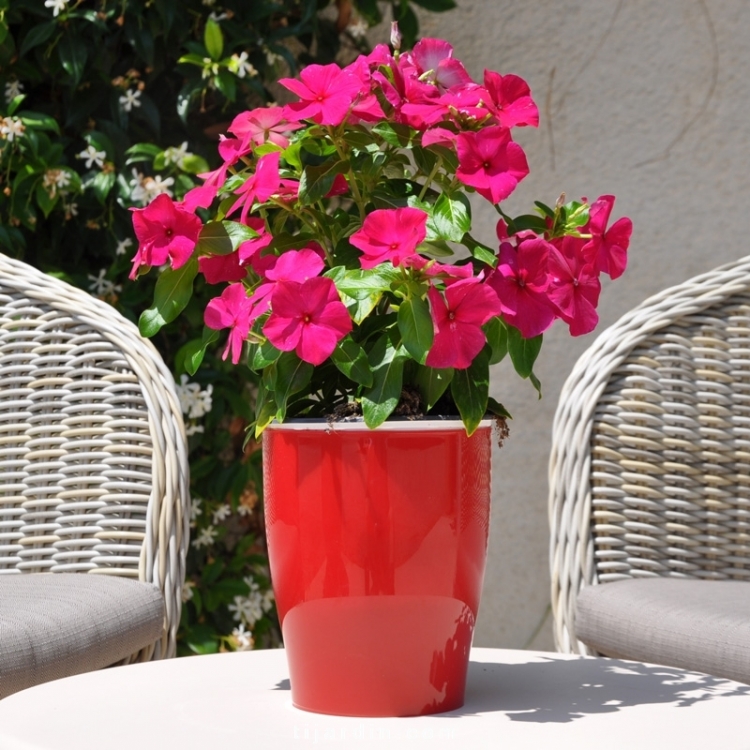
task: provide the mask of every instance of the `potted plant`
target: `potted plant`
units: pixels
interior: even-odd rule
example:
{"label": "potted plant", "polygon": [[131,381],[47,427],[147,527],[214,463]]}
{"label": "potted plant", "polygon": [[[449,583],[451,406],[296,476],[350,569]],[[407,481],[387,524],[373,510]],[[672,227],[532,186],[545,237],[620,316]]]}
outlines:
{"label": "potted plant", "polygon": [[[147,337],[182,312],[196,283],[217,286],[205,312],[203,335],[184,352],[187,370],[195,372],[206,349],[228,328],[223,356],[253,369],[259,376],[254,434],[263,438],[265,510],[271,572],[290,668],[293,702],[309,710],[357,715],[407,715],[449,710],[462,706],[469,650],[484,572],[489,521],[489,467],[493,418],[503,433],[508,411],[488,395],[490,367],[508,354],[517,373],[540,389],[532,369],[545,331],[558,317],[578,336],[596,327],[601,272],[615,278],[624,271],[632,223],[624,217],[608,227],[614,197],[536,205],[536,214],[509,217],[502,204],[529,171],[523,149],[511,139],[511,128],[538,125],[538,111],[524,80],[486,70],[482,82],[473,81],[446,41],[425,38],[403,54],[396,26],[390,42],[346,67],[310,64],[297,78],[280,81],[298,100],[239,114],[218,143],[222,164],[177,201],[163,194],[132,214],[139,245],[130,277],[161,266],[153,306],[141,314],[140,329]],[[497,243],[486,244],[472,237],[470,193],[477,193],[498,209]]]}

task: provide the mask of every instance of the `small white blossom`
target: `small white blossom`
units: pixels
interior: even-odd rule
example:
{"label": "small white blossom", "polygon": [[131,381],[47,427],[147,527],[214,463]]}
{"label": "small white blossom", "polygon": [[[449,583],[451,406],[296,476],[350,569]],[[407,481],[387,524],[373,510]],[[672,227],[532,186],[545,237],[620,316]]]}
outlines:
{"label": "small white blossom", "polygon": [[207,58],[203,58],[203,63],[202,78],[205,79],[214,76],[218,75],[219,71],[219,64],[215,62],[210,58],[206,57]]}
{"label": "small white blossom", "polygon": [[104,160],[106,157],[106,151],[98,151],[93,145],[89,144],[84,151],[77,154],[77,158],[84,159],[86,168],[91,168],[93,164],[100,168],[104,167]]}
{"label": "small white blossom", "polygon": [[216,11],[213,11],[209,14],[209,18],[218,24],[221,21],[226,20],[230,18],[229,14],[225,12],[217,13]]}
{"label": "small white blossom", "polygon": [[347,27],[347,30],[353,38],[357,39],[361,39],[365,38],[367,31],[369,27],[362,19],[358,19]]}
{"label": "small white blossom", "polygon": [[284,59],[280,55],[274,52],[267,48],[265,51],[266,55],[266,61],[269,66],[274,66],[278,60]]}
{"label": "small white blossom", "polygon": [[186,580],[183,586],[181,597],[183,603],[189,601],[193,598],[194,582]]}
{"label": "small white blossom", "polygon": [[191,522],[195,522],[198,517],[202,515],[201,500],[194,497],[191,502],[190,517]]}
{"label": "small white blossom", "polygon": [[194,424],[190,424],[185,427],[185,433],[187,437],[189,437],[195,434],[202,433],[204,432],[204,426]]}
{"label": "small white blossom", "polygon": [[0,118],[0,135],[9,142],[11,142],[17,137],[22,135],[25,131],[25,127],[22,121],[16,117],[6,117],[4,118]]}
{"label": "small white blossom", "polygon": [[133,243],[131,238],[125,238],[117,243],[116,249],[115,251],[116,255],[126,255],[130,247],[132,247]]}
{"label": "small white blossom", "polygon": [[175,385],[183,414],[187,415],[190,419],[196,419],[204,416],[212,409],[212,395],[213,387],[210,383],[205,390],[201,390],[200,385],[194,382],[188,382],[188,375],[182,374],[180,380],[180,384]]}
{"label": "small white blossom", "polygon": [[128,89],[123,95],[119,97],[119,102],[122,108],[126,112],[130,112],[135,107],[140,107],[142,103],[138,100],[141,95],[141,91],[137,89]]}
{"label": "small white blossom", "polygon": [[45,0],[44,6],[53,9],[53,17],[57,17],[61,11],[65,11],[69,0]]}
{"label": "small white blossom", "polygon": [[231,515],[231,505],[224,503],[213,511],[213,523],[218,524],[224,520]]}
{"label": "small white blossom", "polygon": [[258,76],[258,71],[252,64],[248,62],[248,56],[247,52],[243,51],[239,55],[235,54],[232,55],[228,64],[228,70],[243,79],[246,75],[253,77]]}
{"label": "small white blossom", "polygon": [[63,191],[70,183],[70,176],[65,170],[55,169],[47,169],[43,178],[43,185],[51,197],[54,198],[59,190]]}
{"label": "small white blossom", "polygon": [[105,278],[108,269],[100,269],[98,276],[94,276],[88,273],[88,279],[90,280],[89,289],[90,291],[98,296],[108,296],[118,292],[122,291],[122,287]]}
{"label": "small white blossom", "polygon": [[78,208],[77,203],[73,202],[63,205],[66,213],[66,220],[72,217],[76,217],[78,214]]}
{"label": "small white blossom", "polygon": [[235,620],[243,623],[251,627],[263,617],[262,598],[259,594],[251,595],[245,597],[241,596],[234,596],[234,604],[228,605],[228,610],[232,612]]}
{"label": "small white blossom", "polygon": [[131,195],[131,200],[135,202],[139,202],[144,204],[149,202],[159,194],[164,193],[173,198],[172,192],[168,188],[174,184],[174,179],[170,177],[163,179],[158,175],[154,177],[145,176],[133,168],[132,172],[134,179],[134,186]]}
{"label": "small white blossom", "polygon": [[231,632],[236,642],[236,651],[244,651],[251,650],[254,645],[254,640],[252,636],[252,632],[245,629],[244,623],[242,623]]}
{"label": "small white blossom", "polygon": [[5,87],[5,96],[6,102],[10,103],[14,98],[22,94],[24,86],[17,80],[16,80],[6,82]]}
{"label": "small white blossom", "polygon": [[187,150],[187,140],[178,147],[168,147],[164,152],[164,159],[167,164],[173,163],[182,170],[184,167],[185,159],[193,155],[192,153]]}
{"label": "small white blossom", "polygon": [[209,526],[201,530],[197,538],[193,540],[192,544],[197,550],[204,546],[211,546],[215,540],[218,532],[214,527],[209,525]]}

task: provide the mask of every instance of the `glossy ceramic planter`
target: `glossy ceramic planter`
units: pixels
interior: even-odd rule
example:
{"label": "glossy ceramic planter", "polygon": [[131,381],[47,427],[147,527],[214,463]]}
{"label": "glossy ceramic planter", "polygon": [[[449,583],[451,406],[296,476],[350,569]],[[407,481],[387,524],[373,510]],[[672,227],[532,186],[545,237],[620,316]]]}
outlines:
{"label": "glossy ceramic planter", "polygon": [[267,427],[263,435],[265,511],[271,574],[290,669],[292,700],[296,707],[323,713],[362,716],[408,716],[448,711],[463,706],[468,658],[484,574],[489,527],[491,423],[486,421],[469,439],[459,421],[394,422],[373,431],[358,423],[295,422]]}

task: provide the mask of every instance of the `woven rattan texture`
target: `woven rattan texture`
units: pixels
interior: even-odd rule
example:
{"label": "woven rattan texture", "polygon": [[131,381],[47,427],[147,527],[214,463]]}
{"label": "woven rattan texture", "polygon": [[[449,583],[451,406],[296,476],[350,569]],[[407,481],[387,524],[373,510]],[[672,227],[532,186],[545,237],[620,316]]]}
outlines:
{"label": "woven rattan texture", "polygon": [[563,389],[554,423],[550,478],[551,572],[556,644],[561,651],[587,653],[586,647],[574,638],[575,599],[581,587],[630,577],[659,576],[750,580],[750,261],[749,257],[672,288],[643,303],[602,334],[578,362]]}
{"label": "woven rattan texture", "polygon": [[180,613],[189,520],[188,474],[184,428],[172,377],[153,346],[139,335],[136,328],[109,305],[17,261],[0,255],[0,575],[30,572],[73,572],[127,576],[157,584],[164,593],[167,613],[162,640],[130,658],[134,661],[173,655]]}

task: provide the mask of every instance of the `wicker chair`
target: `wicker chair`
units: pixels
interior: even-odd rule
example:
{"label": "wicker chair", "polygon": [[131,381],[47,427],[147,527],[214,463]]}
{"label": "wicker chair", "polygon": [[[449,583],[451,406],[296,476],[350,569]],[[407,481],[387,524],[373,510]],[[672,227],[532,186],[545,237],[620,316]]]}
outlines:
{"label": "wicker chair", "polygon": [[595,653],[667,664],[750,682],[750,256],[697,277],[650,298],[606,330],[580,358],[564,386],[555,417],[550,468],[550,499],[552,600],[556,645],[562,652]]}
{"label": "wicker chair", "polygon": [[[0,255],[0,697],[38,682],[112,664],[174,656],[189,533],[189,497],[186,438],[172,376],[151,343],[141,338],[136,327],[109,305],[26,264]],[[71,647],[66,641],[65,628],[71,628],[78,642]]]}

